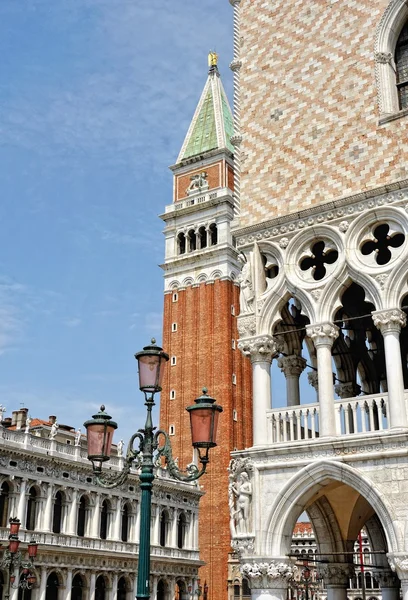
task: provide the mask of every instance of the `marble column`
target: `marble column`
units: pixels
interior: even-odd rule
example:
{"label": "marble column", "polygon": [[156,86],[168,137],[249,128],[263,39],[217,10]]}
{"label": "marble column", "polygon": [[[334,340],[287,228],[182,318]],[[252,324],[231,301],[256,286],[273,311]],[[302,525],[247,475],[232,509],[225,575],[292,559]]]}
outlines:
{"label": "marble column", "polygon": [[319,417],[319,433],[320,437],[331,436],[335,436],[337,432],[336,427],[333,380],[332,361],[332,346],[339,333],[338,327],[331,323],[328,322],[324,323],[310,325],[306,327],[306,333],[313,341],[316,349],[318,377]]}
{"label": "marble column", "polygon": [[67,573],[65,591],[65,595],[64,600],[71,600],[72,584],[73,575],[72,573],[72,569],[68,568]]}
{"label": "marble column", "polygon": [[112,600],[117,600],[118,582],[118,575],[116,572],[113,574],[112,581],[112,594],[111,596]]}
{"label": "marble column", "polygon": [[154,520],[152,536],[152,544],[159,545],[160,531],[160,519],[161,507],[158,505],[152,505],[151,509],[152,511],[152,516]]}
{"label": "marble column", "polygon": [[170,538],[170,547],[176,548],[177,546],[177,534],[178,514],[178,510],[174,508],[173,509],[169,509],[170,527],[171,531]]}
{"label": "marble column", "polygon": [[72,498],[68,518],[67,534],[72,535],[76,535],[77,531],[78,504],[79,499],[80,495],[80,491],[74,489],[72,492]]}
{"label": "marble column", "polygon": [[375,325],[381,332],[383,336],[388,389],[388,401],[389,423],[390,428],[399,428],[408,426],[407,413],[405,404],[403,375],[401,358],[400,343],[399,339],[401,328],[406,326],[406,315],[401,309],[393,309],[389,310],[372,312],[373,321]]}
{"label": "marble column", "polygon": [[252,600],[286,600],[288,591],[289,582],[293,577],[293,565],[287,563],[282,560],[271,561],[267,562],[268,558],[264,561],[259,557],[258,562],[243,564],[241,568],[242,573],[248,580],[251,591],[251,596]]}
{"label": "marble column", "polygon": [[408,553],[389,553],[387,556],[391,569],[395,573],[396,573],[401,583],[402,600],[408,600]]}
{"label": "marble column", "polygon": [[327,600],[347,600],[347,591],[350,578],[354,577],[355,571],[353,565],[338,563],[330,563],[328,564],[319,566],[319,572],[322,577],[323,575],[324,582],[327,592]]}
{"label": "marble column", "polygon": [[44,513],[42,523],[42,527],[43,531],[47,532],[51,532],[52,523],[53,509],[53,500],[54,484],[49,483],[47,489],[47,495],[45,505]]}
{"label": "marble column", "polygon": [[87,529],[89,537],[98,538],[100,535],[100,528],[101,512],[102,508],[101,503],[101,497],[99,493],[95,493],[93,511],[89,511],[87,517]]}
{"label": "marble column", "polygon": [[19,491],[18,507],[17,512],[17,516],[21,523],[21,527],[25,529],[26,521],[25,523],[26,511],[26,503],[27,483],[27,479],[22,479]]}
{"label": "marble column", "polygon": [[89,596],[89,600],[95,600],[95,590],[96,580],[96,576],[95,572],[92,572],[90,577]]}
{"label": "marble column", "polygon": [[113,529],[111,538],[116,541],[121,541],[121,530],[122,508],[122,503],[121,498],[116,498],[116,506],[114,514]]}
{"label": "marble column", "polygon": [[45,566],[41,566],[40,584],[40,588],[39,596],[40,600],[45,600],[46,593],[47,577],[47,570]]}
{"label": "marble column", "polygon": [[273,435],[271,431],[268,437],[268,425],[266,413],[271,409],[271,367],[272,359],[279,354],[279,343],[271,336],[265,335],[251,338],[245,338],[239,341],[238,346],[241,351],[250,358],[252,364],[253,382],[253,446],[266,445]]}
{"label": "marble column", "polygon": [[288,356],[283,356],[278,359],[278,366],[284,374],[286,379],[287,407],[291,407],[300,405],[300,391],[299,380],[300,376],[306,367],[306,361],[303,357],[296,355],[292,355]]}

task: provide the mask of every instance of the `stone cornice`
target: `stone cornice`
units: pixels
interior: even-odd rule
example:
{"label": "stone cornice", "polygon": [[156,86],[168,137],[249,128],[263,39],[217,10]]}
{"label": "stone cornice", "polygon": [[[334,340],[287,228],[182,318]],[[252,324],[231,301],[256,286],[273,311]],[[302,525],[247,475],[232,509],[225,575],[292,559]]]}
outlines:
{"label": "stone cornice", "polygon": [[[361,193],[337,199],[266,221],[250,225],[242,228],[238,227],[235,231],[238,241],[239,246],[245,245],[241,239],[255,233],[259,235],[259,239],[271,237],[297,231],[321,222],[331,221],[343,218],[347,218],[348,214],[352,215],[356,214],[352,208],[353,204],[361,203],[361,208],[357,207],[357,213],[381,205],[397,202],[399,198],[393,195],[400,190],[404,190],[408,188],[408,178],[394,183]],[[381,197],[390,194],[393,196],[382,199]],[[279,228],[277,233],[268,230]],[[292,223],[293,229],[286,227]]]}

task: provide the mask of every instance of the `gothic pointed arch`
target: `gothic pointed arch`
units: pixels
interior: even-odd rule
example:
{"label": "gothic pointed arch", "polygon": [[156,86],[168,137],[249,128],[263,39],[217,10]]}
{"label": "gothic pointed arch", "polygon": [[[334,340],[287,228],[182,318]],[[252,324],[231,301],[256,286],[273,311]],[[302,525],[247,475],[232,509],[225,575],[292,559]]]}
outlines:
{"label": "gothic pointed arch", "polygon": [[322,460],[306,466],[302,469],[285,484],[270,511],[266,529],[265,550],[275,556],[284,556],[290,552],[291,535],[296,521],[303,510],[313,503],[324,487],[330,483],[342,483],[348,486],[360,494],[372,508],[372,514],[368,515],[366,520],[376,514],[383,528],[389,552],[397,552],[403,548],[402,532],[397,529],[392,507],[385,496],[368,480],[355,469],[347,464],[339,463],[335,461]]}
{"label": "gothic pointed arch", "polygon": [[378,102],[380,117],[383,117],[397,113],[401,108],[398,92],[397,81],[397,67],[395,59],[395,55],[397,44],[401,31],[408,20],[408,7],[404,0],[391,0],[386,9],[377,28],[374,51],[375,69],[377,88]]}

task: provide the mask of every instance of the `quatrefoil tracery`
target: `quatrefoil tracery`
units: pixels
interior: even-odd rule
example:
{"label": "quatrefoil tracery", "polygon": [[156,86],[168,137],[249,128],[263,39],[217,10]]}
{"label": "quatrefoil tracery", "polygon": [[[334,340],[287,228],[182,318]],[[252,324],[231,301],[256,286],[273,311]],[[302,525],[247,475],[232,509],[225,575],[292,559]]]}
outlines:
{"label": "quatrefoil tracery", "polygon": [[365,257],[375,252],[375,260],[378,265],[386,265],[392,258],[392,253],[390,248],[398,248],[402,246],[405,240],[405,234],[398,232],[394,232],[390,234],[390,226],[385,223],[374,228],[373,235],[374,239],[363,242],[361,248],[361,252]]}
{"label": "quatrefoil tracery", "polygon": [[311,247],[311,255],[302,258],[300,262],[300,270],[305,271],[312,270],[311,274],[314,280],[319,281],[325,277],[327,270],[325,265],[332,265],[338,260],[338,251],[326,245],[325,241],[321,240],[314,243]]}

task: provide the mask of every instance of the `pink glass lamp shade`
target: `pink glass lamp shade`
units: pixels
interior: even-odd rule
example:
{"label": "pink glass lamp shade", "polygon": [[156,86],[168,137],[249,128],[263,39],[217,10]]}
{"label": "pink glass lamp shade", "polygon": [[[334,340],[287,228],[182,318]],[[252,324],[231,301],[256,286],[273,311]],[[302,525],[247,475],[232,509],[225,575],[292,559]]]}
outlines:
{"label": "pink glass lamp shade", "polygon": [[144,347],[142,351],[136,353],[135,356],[138,362],[139,380],[139,387],[141,391],[154,394],[161,391],[161,385],[164,372],[164,366],[169,359],[169,356],[163,350],[163,349],[156,345],[156,341],[153,337],[151,341],[151,345]]}
{"label": "pink glass lamp shade", "polygon": [[111,420],[111,416],[105,412],[105,406],[102,405],[100,411],[89,420],[84,423],[87,432],[88,452],[88,458],[93,463],[95,472],[101,472],[102,468],[102,463],[110,459],[111,448],[114,432],[117,428],[117,423]]}
{"label": "pink glass lamp shade", "polygon": [[219,416],[223,409],[220,405],[215,404],[215,399],[209,396],[206,388],[203,388],[203,394],[195,400],[195,404],[185,408],[190,414],[190,422],[192,438],[192,447],[208,449],[216,446],[216,440]]}
{"label": "pink glass lamp shade", "polygon": [[34,559],[37,555],[38,549],[38,544],[33,538],[28,545],[28,555],[30,559]]}
{"label": "pink glass lamp shade", "polygon": [[18,551],[20,543],[20,541],[17,536],[13,535],[10,535],[9,538],[9,548],[8,548],[11,554],[16,554]]}
{"label": "pink glass lamp shade", "polygon": [[20,527],[21,524],[19,519],[17,518],[11,518],[10,517],[9,522],[10,535],[18,535]]}

